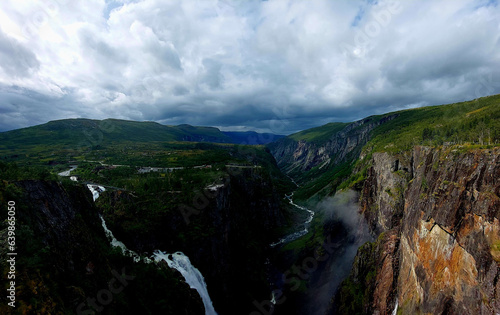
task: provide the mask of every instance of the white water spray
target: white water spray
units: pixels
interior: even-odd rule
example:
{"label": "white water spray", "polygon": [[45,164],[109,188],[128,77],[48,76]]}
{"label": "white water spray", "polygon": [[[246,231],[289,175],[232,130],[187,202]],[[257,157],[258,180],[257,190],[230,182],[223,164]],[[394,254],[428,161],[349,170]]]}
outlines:
{"label": "white water spray", "polygon": [[87,184],[88,189],[90,190],[93,196],[93,199],[94,201],[99,197],[100,193],[105,191],[105,188],[103,186]]}
{"label": "white water spray", "polygon": [[58,173],[59,176],[61,176],[65,177],[70,176],[71,172],[77,168],[77,166],[70,166],[72,167],[68,170]]}
{"label": "white water spray", "polygon": [[158,250],[154,252],[153,258],[157,263],[163,260],[167,262],[168,266],[175,269],[181,273],[190,287],[197,290],[201,297],[205,308],[205,315],[217,315],[212,304],[207,288],[205,281],[199,270],[192,265],[188,257],[181,252],[177,252],[173,254],[167,254]]}
{"label": "white water spray", "polygon": [[[175,269],[181,273],[187,283],[191,288],[196,289],[200,296],[205,307],[205,315],[218,315],[215,311],[211,300],[208,293],[207,286],[199,270],[192,265],[188,257],[181,252],[177,252],[173,254],[167,254],[156,249],[153,256],[154,261],[158,262],[162,260],[166,261],[169,267]],[[142,257],[135,252],[127,248],[126,245],[116,239],[111,231],[107,227],[104,218],[100,216],[102,224],[107,236],[111,239],[111,246],[121,248],[124,254],[133,258],[135,262],[142,260],[147,263],[153,262],[153,260],[146,257]],[[104,186],[92,185],[88,184],[87,187],[92,192],[94,201],[98,198],[101,192],[105,191]]]}
{"label": "white water spray", "polygon": [[396,298],[395,308],[394,309],[392,313],[392,315],[397,315],[398,305],[398,299]]}

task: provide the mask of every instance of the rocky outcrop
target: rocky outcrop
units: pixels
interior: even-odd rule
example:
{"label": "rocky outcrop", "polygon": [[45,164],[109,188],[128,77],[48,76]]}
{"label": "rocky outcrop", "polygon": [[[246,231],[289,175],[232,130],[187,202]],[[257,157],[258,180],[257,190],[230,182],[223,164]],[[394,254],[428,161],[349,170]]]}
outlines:
{"label": "rocky outcrop", "polygon": [[[385,153],[375,153],[364,185],[361,203],[363,213],[368,220],[373,231],[384,235],[380,249],[369,251],[374,258],[376,279],[360,307],[374,314],[391,314],[396,304],[403,314],[494,314],[500,311],[499,295],[500,253],[500,181],[500,149],[469,150],[461,147],[447,147],[439,149],[417,146],[412,152],[404,155],[392,155]],[[349,282],[357,284],[367,281],[356,276],[359,272],[355,268],[349,280],[344,283],[344,290],[338,294],[337,299],[345,300],[353,294],[346,293]],[[363,260],[366,255],[361,249],[357,260]]]}
{"label": "rocky outcrop", "polygon": [[404,209],[405,198],[404,195],[408,182],[412,175],[411,170],[411,160],[404,156],[394,157],[386,153],[374,153],[372,160],[373,167],[370,167],[367,172],[367,177],[363,185],[362,194],[360,201],[361,210],[370,225],[372,232],[376,235],[389,230],[399,225]]}
{"label": "rocky outcrop", "polygon": [[[160,270],[156,265],[148,265],[144,263],[134,263],[132,259],[112,250],[104,231],[90,192],[84,185],[65,185],[51,181],[27,180],[15,182],[0,181],[0,200],[12,200],[16,202],[16,289],[17,295],[15,313],[30,314],[89,314],[102,311],[106,314],[151,312],[159,309],[166,314],[204,314],[204,309],[199,295],[184,282],[181,275],[167,267]],[[7,225],[3,221],[0,230],[0,252],[5,253],[7,249]],[[8,307],[4,295],[0,302],[0,314],[11,314],[12,308]],[[0,263],[0,268],[4,283],[8,283],[6,274],[9,268],[3,259]],[[109,280],[113,278],[114,287],[110,289]]]}
{"label": "rocky outcrop", "polygon": [[370,117],[349,124],[340,131],[333,134],[329,140],[324,143],[318,143],[302,140],[296,141],[288,137],[279,140],[268,145],[279,166],[284,172],[293,176],[309,170],[316,166],[323,167],[331,165],[335,165],[346,159],[350,153],[356,156],[361,152],[361,148],[367,143],[370,138],[371,131],[376,127],[389,121],[397,117],[397,115],[391,115],[376,120]]}
{"label": "rocky outcrop", "polygon": [[497,279],[500,272],[498,261],[494,259],[498,254],[497,244],[499,239],[500,189],[500,150],[485,150],[462,153],[450,150],[441,152],[425,148],[417,148],[414,153],[415,176],[406,194],[407,203],[403,219],[402,230],[400,275],[398,281],[398,295],[403,311],[413,311],[470,314],[493,314],[500,310]]}
{"label": "rocky outcrop", "polygon": [[377,314],[386,313],[390,314],[393,308],[395,297],[394,293],[395,289],[395,285],[398,274],[398,256],[397,251],[399,248],[399,230],[393,229],[380,234],[376,241],[366,243],[359,248],[353,264],[352,270],[349,276],[342,284],[335,297],[331,306],[331,313],[336,314]]}

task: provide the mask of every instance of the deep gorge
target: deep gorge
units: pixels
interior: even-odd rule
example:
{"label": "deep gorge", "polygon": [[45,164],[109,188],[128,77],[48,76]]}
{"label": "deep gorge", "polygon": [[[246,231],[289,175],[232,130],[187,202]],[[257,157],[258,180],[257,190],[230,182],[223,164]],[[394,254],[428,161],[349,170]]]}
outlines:
{"label": "deep gorge", "polygon": [[[498,120],[497,95],[477,101],[373,116],[351,123],[334,123],[293,134],[263,146],[189,142],[147,142],[130,144],[115,134],[99,147],[89,148],[69,160],[58,161],[59,143],[46,144],[49,165],[33,165],[38,153],[16,155],[19,165],[0,161],[0,201],[16,200],[18,205],[19,279],[18,311],[55,314],[126,313],[204,314],[208,295],[218,315],[249,314],[395,314],[399,313],[494,314],[499,311],[500,237],[500,163],[499,134],[493,129]],[[186,276],[171,266],[182,263],[194,275],[197,268],[206,286],[205,301],[185,282]],[[107,295],[109,280],[120,272],[132,278],[119,294]],[[99,124],[85,120],[62,121],[68,136],[80,134],[80,128],[97,128]],[[123,246],[146,258],[162,257],[157,263],[124,255],[115,241],[111,245],[103,222]],[[87,187],[90,183],[105,186],[95,203]],[[478,136],[487,124],[493,131],[487,145]],[[44,126],[52,133],[60,126],[55,122]],[[6,236],[8,224],[3,219],[0,234]],[[62,176],[69,167],[73,179]],[[5,240],[0,247],[2,253],[7,252]],[[0,312],[9,313],[3,303]],[[119,121],[120,126],[127,127],[127,121]],[[1,262],[4,275],[8,267]],[[31,144],[21,149],[30,152]],[[159,126],[145,123],[142,127]]]}

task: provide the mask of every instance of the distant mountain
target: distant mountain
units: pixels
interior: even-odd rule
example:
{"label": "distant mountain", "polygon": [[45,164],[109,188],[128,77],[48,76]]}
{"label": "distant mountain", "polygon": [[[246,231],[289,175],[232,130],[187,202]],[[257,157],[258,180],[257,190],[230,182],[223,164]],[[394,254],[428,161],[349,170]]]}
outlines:
{"label": "distant mountain", "polygon": [[46,145],[69,146],[79,145],[84,146],[103,145],[127,142],[178,141],[222,143],[249,144],[265,144],[281,137],[271,134],[262,134],[254,132],[221,132],[218,128],[193,126],[185,124],[174,126],[163,125],[155,122],[142,122],[112,119],[99,120],[85,119],[63,119],[49,122],[45,124],[9,131],[0,133],[0,151]]}
{"label": "distant mountain", "polygon": [[141,122],[111,119],[102,120],[80,119],[65,119],[63,120],[51,121],[45,124],[35,126],[11,131],[0,133],[0,140],[2,144],[11,143],[17,145],[37,145],[46,143],[67,145],[72,144],[83,139],[96,142],[110,143],[124,141],[146,142],[151,141],[192,141],[217,142],[226,143],[232,140],[228,137],[221,133],[219,129],[211,127],[196,127],[188,125],[168,126],[153,122]]}
{"label": "distant mountain", "polygon": [[240,132],[226,131],[221,132],[227,136],[231,138],[231,142],[237,144],[245,144],[254,145],[267,144],[282,138],[286,136],[282,135],[278,135],[270,133],[259,133],[252,131]]}

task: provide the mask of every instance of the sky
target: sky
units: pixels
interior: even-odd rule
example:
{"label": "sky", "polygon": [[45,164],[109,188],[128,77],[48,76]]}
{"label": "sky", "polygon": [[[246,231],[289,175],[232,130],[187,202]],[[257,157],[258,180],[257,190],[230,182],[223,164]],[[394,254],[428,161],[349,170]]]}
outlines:
{"label": "sky", "polygon": [[500,7],[495,0],[407,0],[403,1],[259,0],[136,0],[132,1],[110,0],[1,0],[0,5],[0,132],[67,118],[113,118],[157,122],[168,125],[187,124],[219,127],[223,130],[250,130],[286,134],[336,121],[347,122],[396,110],[457,102],[500,93]]}

